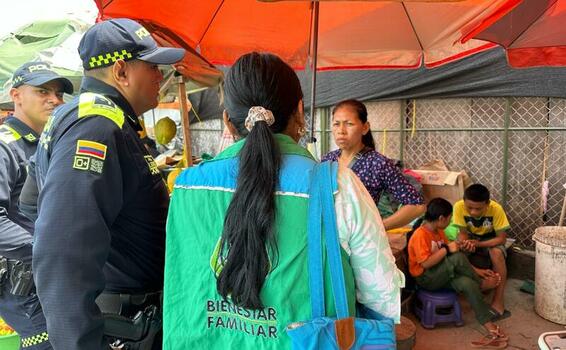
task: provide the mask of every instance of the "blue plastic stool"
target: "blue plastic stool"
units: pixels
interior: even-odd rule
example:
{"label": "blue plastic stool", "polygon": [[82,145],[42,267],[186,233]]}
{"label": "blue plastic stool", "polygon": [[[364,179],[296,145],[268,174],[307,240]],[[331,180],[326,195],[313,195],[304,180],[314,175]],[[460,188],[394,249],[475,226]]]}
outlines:
{"label": "blue plastic stool", "polygon": [[415,307],[415,313],[420,320],[421,324],[424,328],[431,329],[440,323],[455,323],[456,326],[460,326],[464,325],[462,318],[461,309],[456,292],[449,290],[438,290],[433,292],[421,289],[419,289],[416,294]]}

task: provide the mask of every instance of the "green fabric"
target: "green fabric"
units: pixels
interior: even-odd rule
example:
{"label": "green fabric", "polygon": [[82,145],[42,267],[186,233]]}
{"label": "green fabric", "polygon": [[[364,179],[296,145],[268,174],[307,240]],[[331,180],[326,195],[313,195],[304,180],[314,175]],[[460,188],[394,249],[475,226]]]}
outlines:
{"label": "green fabric", "polygon": [[447,238],[452,241],[456,240],[458,236],[460,228],[456,225],[454,223],[450,223],[450,225],[444,229],[444,232]]}
{"label": "green fabric", "polygon": [[[225,213],[233,196],[232,192],[215,190],[176,188],[173,193],[167,224],[164,308],[164,349],[182,349],[203,348],[208,350],[229,348],[240,349],[290,349],[290,340],[285,331],[288,324],[311,319],[310,294],[308,286],[306,233],[308,198],[284,194],[276,196],[276,237],[278,256],[270,253],[271,269],[261,291],[261,299],[267,308],[257,311],[239,308],[223,300],[216,290],[216,279],[211,260],[222,231]],[[353,273],[349,264],[347,254],[342,251],[346,287],[351,315],[355,315],[355,289]],[[304,154],[300,147],[286,135],[276,135],[282,151],[286,154]],[[325,272],[325,294],[327,315],[335,315],[334,301],[331,295],[330,276],[327,266]],[[238,142],[210,162],[217,161],[235,156],[244,143]],[[326,254],[322,255],[326,265]]]}
{"label": "green fabric", "polygon": [[377,207],[382,219],[384,219],[392,215],[396,210],[392,208],[391,202],[389,197],[385,192],[380,198],[379,202],[377,203]]}
{"label": "green fabric", "polygon": [[448,256],[436,265],[428,269],[425,269],[424,273],[416,278],[417,284],[425,289],[434,291],[443,288],[450,288],[464,295],[468,301],[479,323],[483,325],[491,319],[492,315],[488,306],[485,302],[480,287],[481,279],[474,271],[466,256],[463,253],[459,252]]}
{"label": "green fabric", "polygon": [[[36,21],[30,24],[15,30],[14,33],[1,39],[0,44],[0,81],[0,87],[2,87],[2,92],[0,95],[0,103],[2,104],[11,102],[8,92],[12,84],[5,84],[12,78],[13,72],[24,63],[41,59],[51,64],[50,57],[45,55],[39,56],[39,53],[44,50],[61,46],[73,34],[86,28],[86,24],[75,20],[66,19],[63,20]],[[75,86],[79,86],[82,75],[82,69],[72,70],[59,67],[53,66],[53,70],[59,74],[71,80]]]}

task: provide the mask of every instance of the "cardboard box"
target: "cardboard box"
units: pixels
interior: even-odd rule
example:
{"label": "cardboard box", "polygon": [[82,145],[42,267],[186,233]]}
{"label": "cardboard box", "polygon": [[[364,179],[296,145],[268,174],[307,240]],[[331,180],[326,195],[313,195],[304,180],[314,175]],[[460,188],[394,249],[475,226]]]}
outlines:
{"label": "cardboard box", "polygon": [[438,197],[446,199],[452,204],[461,199],[463,199],[464,191],[467,185],[466,180],[467,176],[465,172],[458,172],[438,170],[413,170],[421,176],[421,183],[423,187],[423,193],[426,204],[432,199]]}
{"label": "cardboard box", "polygon": [[421,183],[423,187],[423,195],[426,203],[428,203],[431,199],[439,197],[447,200],[452,204],[463,198],[465,188],[470,184],[470,179],[465,171],[450,171],[444,162],[438,158],[423,165],[416,170],[412,170],[415,172],[421,177]]}

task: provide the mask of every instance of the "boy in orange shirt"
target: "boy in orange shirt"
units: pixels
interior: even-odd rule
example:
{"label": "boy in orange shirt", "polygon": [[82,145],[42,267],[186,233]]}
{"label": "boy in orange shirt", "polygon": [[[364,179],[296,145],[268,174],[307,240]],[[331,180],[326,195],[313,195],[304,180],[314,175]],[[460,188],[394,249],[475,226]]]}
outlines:
{"label": "boy in orange shirt", "polygon": [[441,198],[435,198],[429,202],[422,226],[415,230],[408,244],[409,262],[409,271],[420,287],[432,291],[444,288],[449,288],[463,294],[469,302],[479,323],[490,333],[482,339],[471,343],[472,347],[477,347],[497,349],[506,347],[508,338],[492,320],[493,315],[488,304],[483,300],[481,289],[493,288],[499,281],[492,279],[481,279],[475,272],[465,255],[459,251],[458,243],[454,241],[449,243],[443,231],[450,223],[452,212],[452,205],[447,201]]}

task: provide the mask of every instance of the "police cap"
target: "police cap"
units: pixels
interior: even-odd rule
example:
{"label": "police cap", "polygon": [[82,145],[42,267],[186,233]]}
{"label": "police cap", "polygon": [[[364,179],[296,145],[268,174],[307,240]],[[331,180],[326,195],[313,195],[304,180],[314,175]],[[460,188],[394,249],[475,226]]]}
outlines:
{"label": "police cap", "polygon": [[162,47],[158,47],[156,42],[147,30],[137,22],[133,20],[125,18],[118,18],[97,23],[90,28],[84,35],[80,42],[78,50],[85,70],[89,70],[109,66],[120,59],[125,61],[136,59],[156,64],[172,64],[181,60],[185,54],[185,50],[180,48]]}
{"label": "police cap", "polygon": [[63,87],[63,91],[69,94],[73,94],[73,86],[70,80],[59,75],[51,69],[51,67],[48,63],[39,61],[29,62],[24,64],[15,71],[12,78],[12,87],[15,88],[25,85],[36,86],[40,86],[54,80],[60,81]]}

